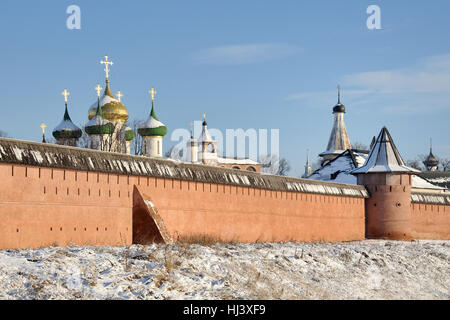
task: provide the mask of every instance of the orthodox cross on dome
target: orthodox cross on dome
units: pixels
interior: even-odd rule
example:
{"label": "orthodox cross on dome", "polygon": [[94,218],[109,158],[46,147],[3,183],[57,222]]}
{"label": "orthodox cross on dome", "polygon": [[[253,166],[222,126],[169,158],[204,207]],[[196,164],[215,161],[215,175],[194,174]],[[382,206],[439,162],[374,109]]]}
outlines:
{"label": "orthodox cross on dome", "polygon": [[46,143],[45,134],[45,130],[47,127],[48,126],[44,124],[46,123],[42,123],[40,127],[41,127],[42,131],[42,143]]}
{"label": "orthodox cross on dome", "polygon": [[44,124],[46,123],[42,123],[40,127],[42,130],[43,135],[45,135],[45,130],[48,126]]}
{"label": "orthodox cross on dome", "polygon": [[98,98],[100,98],[101,91],[104,89],[98,84],[95,88],[96,93],[97,91]]}
{"label": "orthodox cross on dome", "polygon": [[68,97],[70,94],[68,90],[67,89],[63,89],[65,90],[62,92],[63,97],[64,95],[66,106],[68,102]]}
{"label": "orthodox cross on dome", "polygon": [[109,58],[106,54],[104,62],[103,59],[100,63],[105,65],[105,69],[104,70],[106,74],[106,80],[109,80],[109,74],[110,68],[108,67],[114,64],[113,62],[108,60]]}
{"label": "orthodox cross on dome", "polygon": [[205,122],[206,118],[206,113],[204,113],[203,115],[203,119]]}
{"label": "orthodox cross on dome", "polygon": [[154,104],[154,100],[157,93],[157,92],[153,87],[149,92],[152,98],[152,105]]}
{"label": "orthodox cross on dome", "polygon": [[120,90],[119,92],[118,90],[118,93],[116,95],[118,99],[119,102],[121,102],[121,97],[122,99],[123,95]]}
{"label": "orthodox cross on dome", "polygon": [[190,124],[190,128],[191,138],[193,138],[193,123],[191,120]]}

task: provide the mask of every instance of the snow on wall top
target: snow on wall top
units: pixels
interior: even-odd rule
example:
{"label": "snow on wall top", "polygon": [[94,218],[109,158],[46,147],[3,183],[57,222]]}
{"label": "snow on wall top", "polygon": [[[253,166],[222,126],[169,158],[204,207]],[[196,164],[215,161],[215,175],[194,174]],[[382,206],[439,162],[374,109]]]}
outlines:
{"label": "snow on wall top", "polygon": [[445,205],[450,205],[450,194],[434,193],[419,193],[413,192],[411,195],[411,201],[414,203],[432,204]]}
{"label": "snow on wall top", "polygon": [[15,164],[97,172],[141,176],[147,176],[192,181],[249,187],[273,190],[358,197],[369,197],[366,189],[362,186],[348,185],[269,175],[210,166],[181,163],[168,160],[153,159],[151,158],[77,148],[0,138],[0,163],[8,163]]}

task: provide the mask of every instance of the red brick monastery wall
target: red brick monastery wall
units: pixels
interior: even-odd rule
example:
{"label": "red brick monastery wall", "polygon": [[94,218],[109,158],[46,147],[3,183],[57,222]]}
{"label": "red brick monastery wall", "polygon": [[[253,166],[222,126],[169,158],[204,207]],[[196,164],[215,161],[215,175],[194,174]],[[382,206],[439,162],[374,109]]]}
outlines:
{"label": "red brick monastery wall", "polygon": [[[168,231],[175,241],[180,237],[205,235],[220,239],[246,242],[261,241],[341,241],[360,240],[364,238],[364,198],[279,191],[248,187],[161,178],[102,173],[0,163],[0,249],[13,248],[33,248],[54,245],[130,245],[133,241],[133,197],[134,185],[140,193],[151,197]],[[148,232],[155,232],[153,227]]]}
{"label": "red brick monastery wall", "polygon": [[417,203],[411,203],[412,234],[414,239],[444,240],[450,240],[450,206],[446,205]]}

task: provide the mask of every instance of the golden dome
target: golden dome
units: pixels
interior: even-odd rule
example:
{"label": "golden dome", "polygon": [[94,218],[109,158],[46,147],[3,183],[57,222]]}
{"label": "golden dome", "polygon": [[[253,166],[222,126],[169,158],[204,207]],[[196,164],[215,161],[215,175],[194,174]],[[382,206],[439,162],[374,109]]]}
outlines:
{"label": "golden dome", "polygon": [[[127,108],[120,102],[115,98],[110,89],[109,84],[109,80],[106,80],[106,88],[103,96],[101,99],[101,104],[103,113],[105,118],[110,121],[120,121],[124,122],[128,120],[129,114]],[[97,108],[97,103],[95,103],[89,110],[88,116],[89,120],[95,116]]]}

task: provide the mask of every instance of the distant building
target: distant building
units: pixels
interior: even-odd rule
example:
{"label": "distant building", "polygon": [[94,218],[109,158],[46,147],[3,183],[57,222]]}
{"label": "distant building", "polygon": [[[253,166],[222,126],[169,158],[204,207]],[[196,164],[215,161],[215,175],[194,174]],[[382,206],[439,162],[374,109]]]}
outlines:
{"label": "distant building", "polygon": [[198,140],[195,140],[191,129],[191,138],[187,145],[188,149],[187,160],[192,163],[198,163],[211,166],[217,166],[219,167],[260,173],[262,165],[256,161],[246,158],[238,159],[240,158],[232,158],[222,157],[218,155],[217,142],[213,139],[208,130],[208,125],[206,119],[206,113],[203,117],[204,119],[202,132]]}
{"label": "distant building", "polygon": [[430,139],[430,152],[428,156],[424,162],[423,163],[428,171],[439,171],[439,160],[433,155],[432,148],[432,142]]}

